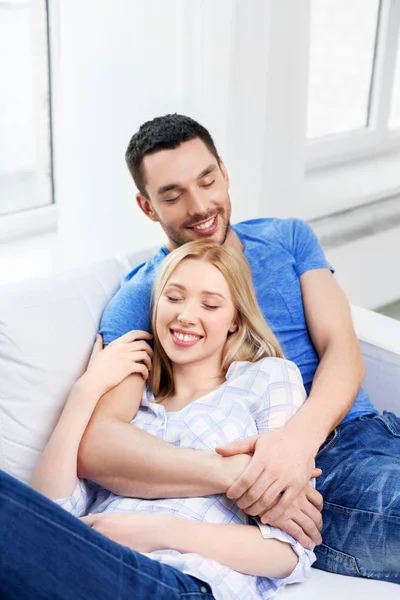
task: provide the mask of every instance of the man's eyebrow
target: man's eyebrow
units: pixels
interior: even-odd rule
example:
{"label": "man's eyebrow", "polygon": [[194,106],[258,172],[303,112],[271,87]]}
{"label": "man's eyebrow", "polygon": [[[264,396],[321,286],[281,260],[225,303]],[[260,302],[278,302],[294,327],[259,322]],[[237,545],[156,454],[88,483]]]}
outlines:
{"label": "man's eyebrow", "polygon": [[[156,190],[158,195],[162,195],[167,192],[176,189],[180,189],[181,185],[178,183],[172,183],[160,187]],[[215,164],[211,164],[203,170],[197,177],[197,180],[201,179],[207,175],[215,171],[217,168]]]}
{"label": "man's eyebrow", "polygon": [[213,172],[217,169],[216,165],[215,164],[211,164],[203,170],[198,176],[197,179],[200,179]]}

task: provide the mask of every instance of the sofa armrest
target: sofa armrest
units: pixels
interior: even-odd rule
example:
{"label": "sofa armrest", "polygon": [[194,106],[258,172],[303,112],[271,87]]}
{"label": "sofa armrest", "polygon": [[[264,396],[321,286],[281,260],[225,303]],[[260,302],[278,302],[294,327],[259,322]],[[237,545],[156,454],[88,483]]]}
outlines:
{"label": "sofa armrest", "polygon": [[375,312],[359,307],[352,306],[352,314],[356,332],[361,348],[366,367],[366,375],[363,386],[370,396],[371,400],[379,411],[388,410],[400,414],[400,322]]}

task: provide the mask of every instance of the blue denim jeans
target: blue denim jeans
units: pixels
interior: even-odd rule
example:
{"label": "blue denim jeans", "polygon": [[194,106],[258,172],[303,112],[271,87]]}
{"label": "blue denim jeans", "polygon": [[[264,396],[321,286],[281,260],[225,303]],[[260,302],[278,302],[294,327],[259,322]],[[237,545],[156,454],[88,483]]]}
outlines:
{"label": "blue denim jeans", "polygon": [[5,600],[109,600],[172,600],[176,599],[199,600],[213,599],[210,586],[173,568],[146,557],[103,536],[40,494],[0,470],[0,599]]}
{"label": "blue denim jeans", "polygon": [[368,415],[360,417],[337,427],[321,448],[316,459],[317,466],[323,470],[322,476],[317,479],[317,488],[324,497],[322,544],[315,549],[317,560],[314,567],[339,574],[377,579],[400,584],[400,419],[392,413],[385,412],[381,415]]}

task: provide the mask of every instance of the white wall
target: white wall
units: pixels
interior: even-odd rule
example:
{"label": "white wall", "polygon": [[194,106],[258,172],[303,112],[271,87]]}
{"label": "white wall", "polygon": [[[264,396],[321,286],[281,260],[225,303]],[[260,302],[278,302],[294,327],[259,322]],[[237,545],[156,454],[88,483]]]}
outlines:
{"label": "white wall", "polygon": [[[192,2],[181,0],[113,1],[71,0],[60,5],[60,36],[55,114],[56,197],[59,208],[59,263],[63,266],[82,264],[117,253],[137,249],[162,239],[160,228],[146,220],[136,207],[134,197],[135,189],[124,163],[124,153],[130,137],[144,120],[169,112],[182,112],[192,115],[209,128],[230,171],[232,182],[233,216],[235,220],[273,214],[282,216],[299,212],[299,196],[301,192],[305,127],[305,106],[295,100],[297,88],[306,86],[306,64],[301,70],[292,57],[307,51],[307,43],[295,33],[299,20],[308,21],[307,2],[296,5],[289,1],[253,0],[250,11],[248,4],[231,0]],[[277,23],[288,29],[293,42],[289,49],[281,43]]]}

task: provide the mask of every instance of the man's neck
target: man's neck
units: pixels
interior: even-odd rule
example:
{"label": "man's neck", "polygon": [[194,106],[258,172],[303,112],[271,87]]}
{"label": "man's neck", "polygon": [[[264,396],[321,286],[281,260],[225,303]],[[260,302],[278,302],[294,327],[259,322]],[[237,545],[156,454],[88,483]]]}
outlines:
{"label": "man's neck", "polygon": [[230,226],[228,234],[223,245],[230,246],[237,248],[241,251],[243,251],[244,247],[240,239],[233,229]]}

